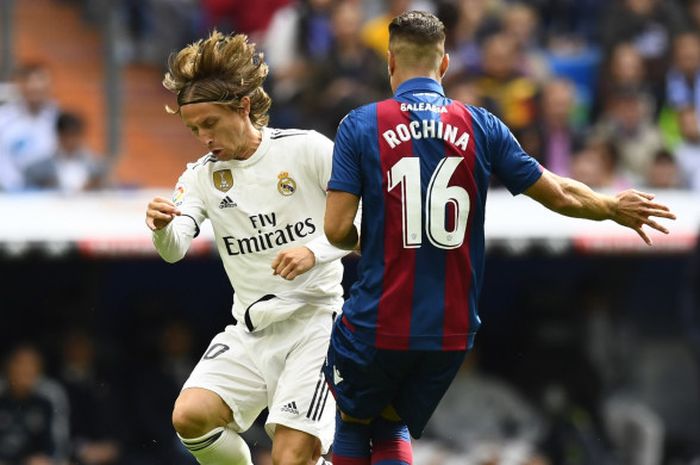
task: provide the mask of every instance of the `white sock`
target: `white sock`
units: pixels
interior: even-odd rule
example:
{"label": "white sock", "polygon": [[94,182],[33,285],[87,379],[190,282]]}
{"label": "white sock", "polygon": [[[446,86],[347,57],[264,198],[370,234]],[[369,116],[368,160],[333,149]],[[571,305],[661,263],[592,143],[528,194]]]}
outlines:
{"label": "white sock", "polygon": [[236,432],[229,428],[218,427],[197,438],[183,438],[179,436],[181,441],[184,445],[197,460],[202,465],[252,465],[252,460],[250,450],[246,443]]}

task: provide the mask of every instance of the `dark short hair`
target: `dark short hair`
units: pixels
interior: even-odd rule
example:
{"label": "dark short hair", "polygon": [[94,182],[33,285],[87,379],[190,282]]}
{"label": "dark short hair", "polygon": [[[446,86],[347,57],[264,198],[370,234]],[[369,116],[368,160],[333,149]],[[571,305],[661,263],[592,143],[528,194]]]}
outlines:
{"label": "dark short hair", "polygon": [[418,45],[427,45],[445,41],[445,27],[441,20],[431,13],[413,10],[404,13],[394,18],[389,25],[390,42],[394,39],[404,39],[409,41]]}
{"label": "dark short hair", "polygon": [[68,112],[61,112],[57,118],[56,123],[56,130],[58,134],[79,134],[83,132],[85,127],[85,123],[83,119],[78,115],[74,113]]}

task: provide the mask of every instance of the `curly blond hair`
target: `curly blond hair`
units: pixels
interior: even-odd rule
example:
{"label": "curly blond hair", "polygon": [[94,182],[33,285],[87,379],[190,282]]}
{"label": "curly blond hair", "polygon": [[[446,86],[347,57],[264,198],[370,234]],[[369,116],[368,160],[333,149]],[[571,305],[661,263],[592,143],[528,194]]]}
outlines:
{"label": "curly blond hair", "polygon": [[[206,39],[202,39],[170,55],[167,71],[162,82],[165,88],[177,95],[178,107],[188,104],[206,102],[226,104],[233,109],[240,108],[240,100],[247,95],[251,101],[249,118],[256,129],[266,125],[269,119],[268,111],[271,105],[271,99],[263,89],[262,85],[268,73],[268,67],[263,60],[263,53],[256,53],[255,44],[249,43],[245,34],[225,35],[215,30]],[[167,111],[171,113],[179,113],[180,109],[174,110],[166,106]]]}

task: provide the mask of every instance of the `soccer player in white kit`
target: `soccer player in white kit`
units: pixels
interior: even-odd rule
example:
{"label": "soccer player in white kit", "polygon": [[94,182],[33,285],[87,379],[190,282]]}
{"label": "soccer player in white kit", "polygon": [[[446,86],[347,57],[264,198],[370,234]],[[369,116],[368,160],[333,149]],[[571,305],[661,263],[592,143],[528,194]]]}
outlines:
{"label": "soccer player in white kit", "polygon": [[320,455],[328,451],[334,432],[335,404],[321,373],[334,315],[342,306],[342,251],[331,246],[322,232],[327,186],[332,164],[332,141],[314,131],[273,129],[266,127],[270,99],[261,86],[269,69],[244,35],[227,36],[216,32],[172,55],[163,85],[177,95],[178,108],[174,111],[210,152],[188,167],[179,179],[172,200],[157,197],[148,204],[146,223],[153,231],[153,241],[160,255],[169,263],[182,259],[204,220],[211,220],[219,253],[234,290],[233,323],[215,337],[183,387],[174,407],[172,422],[182,442],[202,465],[223,465],[252,464],[249,449],[238,433],[247,430],[265,406],[269,408],[266,429],[273,439],[272,457],[274,465],[311,465],[324,462]]}

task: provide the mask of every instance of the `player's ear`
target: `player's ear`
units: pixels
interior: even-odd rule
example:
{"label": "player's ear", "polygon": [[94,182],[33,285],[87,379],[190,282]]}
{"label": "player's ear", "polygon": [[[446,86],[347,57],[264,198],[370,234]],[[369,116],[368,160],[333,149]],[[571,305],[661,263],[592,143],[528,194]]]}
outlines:
{"label": "player's ear", "polygon": [[388,72],[390,77],[393,76],[396,66],[396,60],[394,54],[390,51],[392,50],[387,50],[387,54]]}
{"label": "player's ear", "polygon": [[449,66],[449,61],[450,61],[448,53],[445,53],[442,58],[439,67],[439,75],[441,79],[443,78],[447,71]]}
{"label": "player's ear", "polygon": [[246,118],[249,116],[250,112],[251,101],[249,96],[245,96],[241,98],[241,99],[239,107],[240,110]]}

